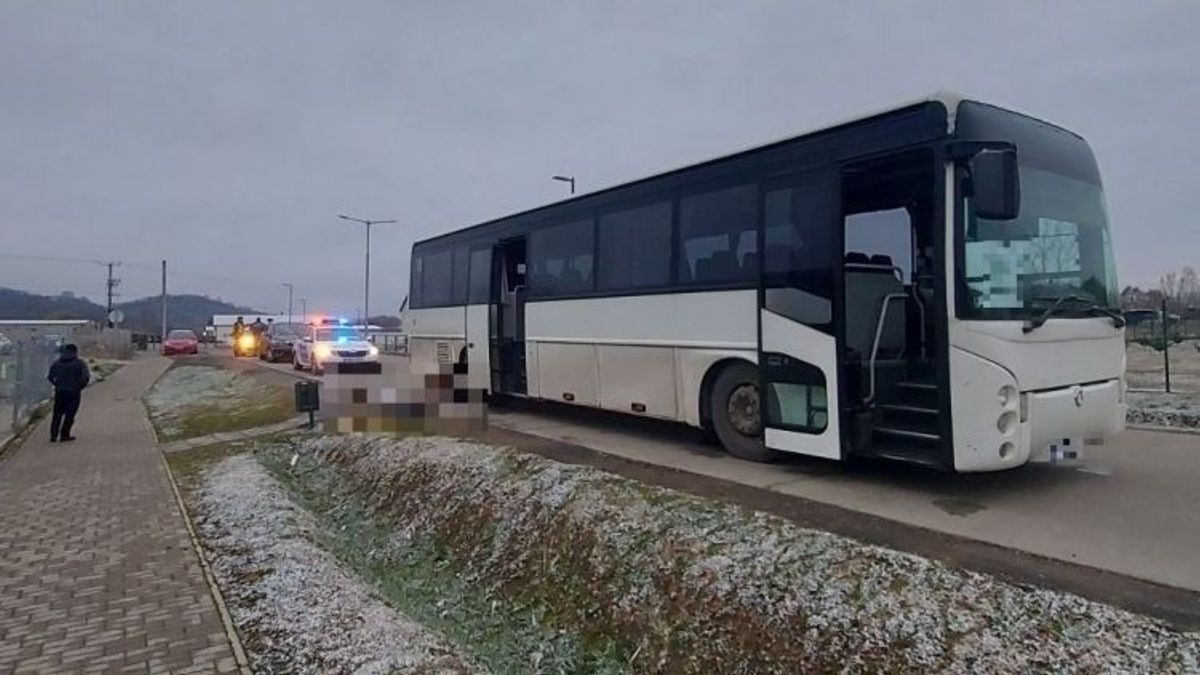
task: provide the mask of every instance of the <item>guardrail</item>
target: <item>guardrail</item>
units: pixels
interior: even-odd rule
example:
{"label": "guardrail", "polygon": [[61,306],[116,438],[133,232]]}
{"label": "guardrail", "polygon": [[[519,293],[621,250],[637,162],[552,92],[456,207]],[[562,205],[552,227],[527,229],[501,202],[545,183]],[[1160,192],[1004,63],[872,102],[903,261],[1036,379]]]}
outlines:
{"label": "guardrail", "polygon": [[372,341],[383,353],[404,355],[407,354],[407,336],[396,334],[380,334],[371,336]]}

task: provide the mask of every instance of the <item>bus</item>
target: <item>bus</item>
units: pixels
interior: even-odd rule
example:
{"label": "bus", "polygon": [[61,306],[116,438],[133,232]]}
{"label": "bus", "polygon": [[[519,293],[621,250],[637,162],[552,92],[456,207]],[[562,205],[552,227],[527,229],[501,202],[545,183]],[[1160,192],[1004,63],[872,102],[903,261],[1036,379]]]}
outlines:
{"label": "bus", "polygon": [[858,457],[888,458],[955,472],[1001,471],[1033,461],[1066,460],[1124,430],[1125,414],[1123,319],[1117,310],[1117,281],[1099,169],[1087,142],[1076,133],[1026,115],[945,92],[870,116],[433,237],[413,244],[409,304],[404,320],[414,367],[466,362],[469,382],[490,396],[541,399],[675,421],[710,430],[732,456],[766,462],[790,453],[840,460]]}

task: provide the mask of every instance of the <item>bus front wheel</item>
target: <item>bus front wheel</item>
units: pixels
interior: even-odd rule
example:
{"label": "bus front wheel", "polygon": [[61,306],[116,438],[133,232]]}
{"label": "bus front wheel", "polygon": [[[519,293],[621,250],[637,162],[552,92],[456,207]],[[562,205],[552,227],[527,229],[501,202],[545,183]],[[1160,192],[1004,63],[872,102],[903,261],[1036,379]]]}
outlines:
{"label": "bus front wheel", "polygon": [[758,372],[754,366],[745,362],[732,364],[723,368],[713,385],[710,397],[710,411],[713,428],[721,443],[730,454],[741,459],[758,462],[772,462],[779,456],[764,446],[761,420]]}

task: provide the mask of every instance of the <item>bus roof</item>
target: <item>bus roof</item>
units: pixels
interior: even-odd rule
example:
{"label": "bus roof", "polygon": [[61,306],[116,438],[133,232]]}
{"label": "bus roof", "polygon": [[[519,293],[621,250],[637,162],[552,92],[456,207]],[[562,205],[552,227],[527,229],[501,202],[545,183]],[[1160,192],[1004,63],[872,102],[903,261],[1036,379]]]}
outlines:
{"label": "bus roof", "polygon": [[[945,108],[947,119],[946,135],[953,134],[955,127],[955,116],[959,105],[963,100],[980,101],[949,90],[939,90],[932,93],[851,118],[765,143],[755,145],[653,174],[611,185],[603,188],[505,215],[465,227],[458,228],[414,242],[414,249],[459,235],[464,232],[481,228],[592,198],[606,193],[663,177],[695,167],[718,162],[811,136],[832,131],[929,103],[939,103]],[[1076,135],[1068,130],[1046,121],[1007,107],[984,104],[1011,113],[1022,116]]]}

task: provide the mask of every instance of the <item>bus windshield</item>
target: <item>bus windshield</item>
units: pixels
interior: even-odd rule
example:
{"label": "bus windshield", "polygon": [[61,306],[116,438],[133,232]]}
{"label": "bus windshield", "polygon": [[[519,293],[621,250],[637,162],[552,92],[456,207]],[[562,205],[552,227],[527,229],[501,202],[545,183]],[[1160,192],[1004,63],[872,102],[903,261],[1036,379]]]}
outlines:
{"label": "bus windshield", "polygon": [[336,327],[324,327],[316,329],[316,340],[323,342],[338,342],[359,341],[363,339],[362,335],[358,329],[348,326],[338,326]]}
{"label": "bus windshield", "polygon": [[[967,298],[960,305],[967,318],[1002,319],[1025,319],[1038,314],[1058,298],[1073,296],[1106,308],[1116,308],[1118,289],[1103,194],[1100,186],[1079,179],[1026,166],[1021,166],[1021,204],[1019,217],[1010,221],[995,221],[974,217],[968,198],[964,205],[963,260],[958,287]],[[1064,311],[1058,314],[1069,316],[1094,316],[1086,312],[1087,305],[1073,306],[1079,313]]]}

